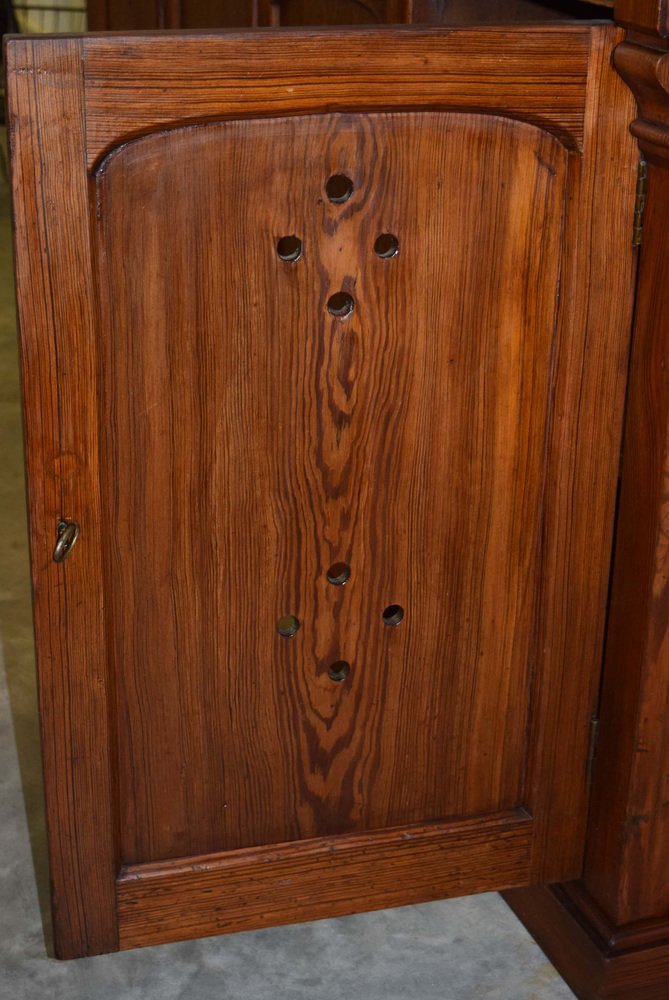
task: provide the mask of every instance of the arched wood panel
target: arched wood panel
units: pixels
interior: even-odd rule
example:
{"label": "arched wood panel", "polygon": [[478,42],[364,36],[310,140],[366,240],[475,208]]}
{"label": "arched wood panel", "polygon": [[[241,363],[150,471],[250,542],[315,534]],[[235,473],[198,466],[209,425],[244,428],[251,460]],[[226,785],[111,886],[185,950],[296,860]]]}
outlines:
{"label": "arched wood panel", "polygon": [[[133,863],[513,809],[521,806],[539,573],[543,470],[557,313],[568,154],[558,140],[534,127],[500,118],[425,112],[240,121],[170,132],[129,143],[106,161],[97,181],[102,290],[103,492],[107,502],[107,600],[119,693],[123,860]],[[331,176],[348,177],[354,190],[346,203],[330,202],[325,188]],[[280,239],[295,233],[302,243],[299,260],[282,261]],[[397,255],[378,257],[374,244],[383,233],[397,237]],[[351,577],[342,587],[327,582],[329,566],[350,564]],[[301,625],[292,639],[277,634],[279,617],[293,614]],[[330,315],[331,296],[350,294],[351,315]],[[347,678],[333,681],[327,673],[339,659],[351,663]],[[388,627],[382,612],[400,605],[404,620]]]}

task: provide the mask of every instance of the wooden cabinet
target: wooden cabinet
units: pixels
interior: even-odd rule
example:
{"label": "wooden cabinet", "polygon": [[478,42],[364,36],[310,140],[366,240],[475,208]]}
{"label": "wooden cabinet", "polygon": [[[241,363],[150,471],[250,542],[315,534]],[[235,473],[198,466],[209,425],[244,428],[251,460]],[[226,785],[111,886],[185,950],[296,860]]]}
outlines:
{"label": "wooden cabinet", "polygon": [[649,166],[633,338],[609,616],[600,708],[601,731],[593,777],[593,791],[582,879],[565,884],[511,892],[506,897],[583,1000],[663,1000],[669,993],[669,856],[667,776],[667,694],[669,690],[666,565],[667,509],[667,372],[669,261],[667,238],[669,219],[669,21],[664,7],[625,0],[618,5],[617,15],[630,29],[629,39],[616,50],[615,64],[638,98],[638,113],[630,127]]}
{"label": "wooden cabinet", "polygon": [[[337,25],[390,24],[405,23],[413,19],[412,0],[292,0],[138,0],[88,0],[87,6],[89,30],[109,30],[120,31],[157,28],[216,29],[230,27],[287,26],[332,24]],[[420,16],[416,20],[433,19]]]}
{"label": "wooden cabinet", "polygon": [[184,29],[273,26],[370,25],[415,23],[476,25],[599,17],[614,3],[605,0],[586,3],[579,0],[554,0],[548,3],[537,0],[137,0],[87,0],[88,30],[105,30],[124,31],[133,29],[180,28]]}
{"label": "wooden cabinet", "polygon": [[[473,892],[575,881],[597,849],[596,830],[587,827],[637,260],[633,238],[640,151],[629,131],[634,97],[611,62],[627,60],[623,31],[610,24],[569,23],[479,28],[395,28],[14,39],[6,48],[35,617],[56,941],[61,958]],[[641,469],[624,479],[620,524],[626,525]],[[632,380],[627,436],[638,426]],[[633,442],[629,462],[645,460]]]}

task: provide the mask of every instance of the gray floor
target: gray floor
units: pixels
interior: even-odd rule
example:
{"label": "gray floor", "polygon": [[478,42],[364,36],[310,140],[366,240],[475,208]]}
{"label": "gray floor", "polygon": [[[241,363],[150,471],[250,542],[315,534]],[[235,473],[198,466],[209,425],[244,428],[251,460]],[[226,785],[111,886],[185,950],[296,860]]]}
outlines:
{"label": "gray floor", "polygon": [[568,1000],[574,996],[497,895],[490,895],[142,950],[64,963],[48,957],[47,879],[40,777],[26,536],[17,366],[10,261],[10,237],[7,196],[0,179],[0,521],[3,533],[0,565],[0,1000],[108,1000],[140,998],[147,1000],[352,1000],[359,997],[365,1000]]}

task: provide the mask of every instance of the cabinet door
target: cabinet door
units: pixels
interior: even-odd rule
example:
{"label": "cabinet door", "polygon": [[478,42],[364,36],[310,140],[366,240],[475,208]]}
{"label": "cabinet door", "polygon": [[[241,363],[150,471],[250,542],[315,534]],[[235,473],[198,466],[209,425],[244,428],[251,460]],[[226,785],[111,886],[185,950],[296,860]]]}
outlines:
{"label": "cabinet door", "polygon": [[572,877],[580,872],[586,810],[589,731],[597,693],[632,297],[635,148],[627,133],[631,102],[610,64],[616,29],[589,25],[472,30],[403,29],[14,39],[8,48],[13,184],[35,619],[57,953],[70,956]]}

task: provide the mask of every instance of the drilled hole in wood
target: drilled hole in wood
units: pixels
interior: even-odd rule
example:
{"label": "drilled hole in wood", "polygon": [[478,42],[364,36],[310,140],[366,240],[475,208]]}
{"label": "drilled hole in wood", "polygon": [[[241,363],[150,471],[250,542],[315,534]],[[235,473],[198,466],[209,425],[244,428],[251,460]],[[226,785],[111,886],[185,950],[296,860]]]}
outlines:
{"label": "drilled hole in wood", "polygon": [[385,608],[382,614],[383,620],[386,625],[390,627],[396,627],[401,623],[404,617],[404,609],[399,604],[392,604]]}
{"label": "drilled hole in wood", "polygon": [[280,636],[287,638],[294,636],[297,632],[299,628],[299,620],[293,615],[281,616],[277,623],[277,631]]}
{"label": "drilled hole in wood", "polygon": [[328,670],[328,675],[331,680],[339,682],[343,681],[348,675],[350,671],[350,663],[344,660],[338,660],[331,665]]}
{"label": "drilled hole in wood", "polygon": [[352,296],[346,292],[340,291],[332,295],[328,300],[327,307],[330,314],[336,317],[344,318],[350,315],[354,308],[354,301]]}
{"label": "drilled hole in wood", "polygon": [[349,579],[351,574],[351,570],[348,564],[341,562],[337,562],[329,568],[326,575],[329,583],[338,586],[344,585]]}
{"label": "drilled hole in wood", "polygon": [[281,260],[288,262],[293,262],[299,259],[302,253],[302,242],[296,235],[289,235],[280,238],[277,243],[277,253]]}
{"label": "drilled hole in wood", "polygon": [[396,236],[390,233],[382,233],[376,240],[374,246],[374,252],[381,258],[387,259],[396,256],[399,252],[399,242]]}
{"label": "drilled hole in wood", "polygon": [[349,177],[343,174],[331,175],[326,184],[326,193],[329,201],[338,204],[346,202],[351,196],[353,189],[353,182]]}

